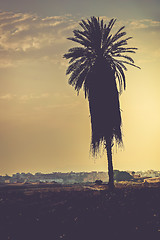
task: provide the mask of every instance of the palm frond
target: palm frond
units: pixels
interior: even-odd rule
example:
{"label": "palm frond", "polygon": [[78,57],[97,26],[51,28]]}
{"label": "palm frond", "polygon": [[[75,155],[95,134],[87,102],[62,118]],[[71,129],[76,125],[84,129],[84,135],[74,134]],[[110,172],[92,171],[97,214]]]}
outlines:
{"label": "palm frond", "polygon": [[116,35],[113,36],[110,42],[110,44],[112,44],[120,38],[126,35],[126,32],[121,32],[123,33],[120,33]]}
{"label": "palm frond", "polygon": [[78,30],[74,30],[73,32],[75,36],[75,39],[78,39],[82,41],[87,45],[89,45],[87,46],[91,45],[91,42],[88,38],[85,33],[82,33]]}
{"label": "palm frond", "polygon": [[122,53],[137,53],[135,51],[131,50],[125,50],[125,48],[121,48],[123,47],[119,48],[115,49],[117,50],[113,50],[112,49],[111,54]]}
{"label": "palm frond", "polygon": [[[132,47],[133,48],[121,47],[117,47],[117,50],[120,51],[125,51],[134,50],[138,50],[138,48]],[[116,51],[116,50],[115,49],[115,51]]]}
{"label": "palm frond", "polygon": [[119,88],[119,94],[123,93],[122,92],[122,78],[121,73],[120,75],[118,71],[115,71],[115,76],[117,80],[118,78]]}
{"label": "palm frond", "polygon": [[72,37],[71,37],[67,38],[67,39],[78,43],[86,47],[89,47],[90,45],[91,44],[87,41],[85,41]]}
{"label": "palm frond", "polygon": [[87,31],[88,32],[90,28],[88,24],[87,24],[85,20],[83,20],[78,24],[85,30],[83,31]]}
{"label": "palm frond", "polygon": [[82,64],[81,64],[78,66],[77,67],[71,74],[69,79],[68,82],[70,85],[74,86],[78,79],[78,77],[85,68],[88,67],[88,63],[89,65],[88,61],[86,61]]}
{"label": "palm frond", "polygon": [[116,33],[114,36],[117,36],[125,27],[126,26],[122,26]]}
{"label": "palm frond", "polygon": [[114,57],[125,58],[131,62],[134,63],[134,60],[130,57],[125,55],[117,54],[113,54]]}
{"label": "palm frond", "polygon": [[[119,70],[121,78],[123,81],[124,87],[124,91],[126,87],[126,84],[125,75],[121,66],[117,63],[116,66],[117,69]],[[122,80],[120,83],[120,86],[121,84],[120,89],[122,89]]]}
{"label": "palm frond", "polygon": [[71,58],[72,62],[71,60],[72,63],[75,59],[89,55],[89,53],[87,49],[79,47],[75,47],[77,48],[73,48],[69,49],[69,51],[66,55],[65,53],[63,57],[67,59]]}
{"label": "palm frond", "polygon": [[128,61],[119,60],[120,63],[124,63],[135,67],[141,69],[140,67],[134,64],[127,62]]}
{"label": "palm frond", "polygon": [[87,77],[89,70],[86,66],[85,70],[84,68],[82,72],[81,70],[81,73],[79,75],[75,84],[75,89],[78,93],[78,95],[81,88]]}
{"label": "palm frond", "polygon": [[[102,46],[102,51],[104,52],[108,47],[112,38],[112,35],[111,35],[107,37],[106,40],[103,41]],[[107,35],[107,32],[106,33]]]}
{"label": "palm frond", "polygon": [[112,18],[109,23],[107,28],[109,28],[111,30],[113,26],[116,21],[116,19]]}
{"label": "palm frond", "polygon": [[76,32],[82,35],[88,39],[90,42],[91,40],[90,34],[86,31],[75,30],[78,31]]}
{"label": "palm frond", "polygon": [[103,31],[103,18],[101,21],[101,31]]}
{"label": "palm frond", "polygon": [[114,44],[111,43],[111,45],[109,49],[106,51],[113,51],[117,49],[119,47],[123,45],[127,45],[127,41],[130,39],[132,39],[132,37],[129,37],[127,38],[117,42]]}
{"label": "palm frond", "polygon": [[66,75],[70,74],[71,72],[76,70],[85,60],[87,58],[84,57],[80,59],[69,65],[69,66],[66,71]]}
{"label": "palm frond", "polygon": [[119,64],[126,72],[127,70],[127,69],[125,65],[118,60],[113,58],[112,59],[112,64],[114,65]]}
{"label": "palm frond", "polygon": [[102,50],[104,51],[108,45],[108,42],[109,44],[111,37],[112,39],[112,35],[109,36],[111,30],[116,20],[117,19],[111,19],[107,27],[106,28],[106,24],[104,25],[102,37]]}

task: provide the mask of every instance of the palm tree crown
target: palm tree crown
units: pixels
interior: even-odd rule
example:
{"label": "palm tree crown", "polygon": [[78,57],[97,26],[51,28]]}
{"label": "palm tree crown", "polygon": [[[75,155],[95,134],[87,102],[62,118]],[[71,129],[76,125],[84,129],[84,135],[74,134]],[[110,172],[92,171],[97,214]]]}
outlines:
{"label": "palm tree crown", "polygon": [[83,86],[86,98],[88,96],[91,117],[92,135],[92,139],[91,146],[94,154],[98,152],[100,144],[105,143],[105,145],[112,145],[114,138],[118,143],[122,143],[122,139],[121,126],[122,126],[121,115],[119,100],[119,94],[121,94],[124,87],[125,91],[126,85],[125,75],[124,73],[127,69],[125,65],[128,64],[140,68],[134,64],[134,60],[125,53],[135,53],[136,48],[130,48],[126,47],[128,41],[131,37],[120,39],[127,34],[122,30],[126,27],[122,27],[112,36],[111,31],[116,19],[111,19],[107,27],[101,19],[92,16],[91,19],[83,20],[79,23],[82,29],[73,31],[74,37],[67,38],[83,46],[71,48],[63,57],[67,59],[70,59],[68,68],[65,74],[70,74],[69,80],[69,84],[73,86],[78,93]]}

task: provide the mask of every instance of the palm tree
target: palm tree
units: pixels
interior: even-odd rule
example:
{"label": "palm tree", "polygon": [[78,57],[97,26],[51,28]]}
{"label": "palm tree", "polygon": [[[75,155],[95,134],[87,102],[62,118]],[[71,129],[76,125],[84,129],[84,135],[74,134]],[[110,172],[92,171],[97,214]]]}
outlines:
{"label": "palm tree", "polygon": [[78,93],[83,86],[85,94],[85,98],[88,98],[91,120],[92,133],[91,146],[91,150],[94,156],[98,153],[101,146],[103,146],[107,151],[108,164],[109,182],[109,189],[114,187],[112,156],[112,147],[115,141],[118,145],[122,145],[122,134],[121,130],[122,126],[121,113],[119,100],[119,96],[126,87],[126,83],[124,70],[127,70],[125,64],[140,68],[135,65],[133,59],[125,54],[128,53],[135,53],[136,48],[130,48],[126,47],[128,41],[131,37],[120,39],[126,35],[126,32],[122,31],[125,27],[121,27],[113,36],[110,32],[116,20],[117,19],[111,19],[108,26],[101,20],[93,16],[91,19],[83,20],[79,23],[82,29],[73,31],[74,37],[67,38],[83,46],[76,47],[69,49],[68,53],[64,54],[64,58],[70,59],[68,68],[66,74],[70,74],[69,80],[69,84],[73,86]]}

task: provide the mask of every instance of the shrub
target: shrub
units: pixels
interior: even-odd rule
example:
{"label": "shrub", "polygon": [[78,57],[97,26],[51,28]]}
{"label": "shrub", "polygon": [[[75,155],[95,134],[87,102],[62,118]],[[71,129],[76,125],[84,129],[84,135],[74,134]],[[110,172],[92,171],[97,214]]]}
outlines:
{"label": "shrub", "polygon": [[96,180],[95,183],[97,185],[102,185],[103,181],[101,180]]}
{"label": "shrub", "polygon": [[114,180],[119,181],[129,181],[133,179],[133,175],[132,177],[128,172],[124,171],[114,170]]}

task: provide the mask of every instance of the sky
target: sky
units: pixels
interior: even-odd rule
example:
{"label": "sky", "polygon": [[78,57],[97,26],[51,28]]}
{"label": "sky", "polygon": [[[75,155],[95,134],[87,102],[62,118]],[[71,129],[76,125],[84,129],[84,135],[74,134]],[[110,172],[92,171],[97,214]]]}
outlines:
{"label": "sky", "polygon": [[105,153],[94,159],[90,153],[91,126],[89,114],[88,101],[84,99],[83,91],[78,96],[72,87],[67,82],[68,78],[65,74],[68,64],[67,60],[63,59],[63,55],[70,48],[78,45],[66,39],[73,35],[72,30],[79,28],[78,24],[80,20],[89,18],[93,15],[103,17],[106,23],[112,18],[117,18],[113,32],[125,24],[127,35],[134,38],[127,43],[131,47],[138,47],[137,53],[132,56],[141,70],[129,66],[126,73],[127,83],[127,89],[120,97],[123,125],[123,139],[124,145],[123,149],[113,148],[113,159],[114,169],[125,170],[144,171],[149,169],[160,170],[160,149],[159,145],[160,127],[160,66],[160,16],[159,12],[160,6],[160,0],[98,0],[85,0],[80,1],[72,0],[8,0],[4,1],[0,0],[0,175],[11,174],[18,172],[39,172],[48,173],[58,171],[64,172],[73,171],[107,171],[107,158]]}

